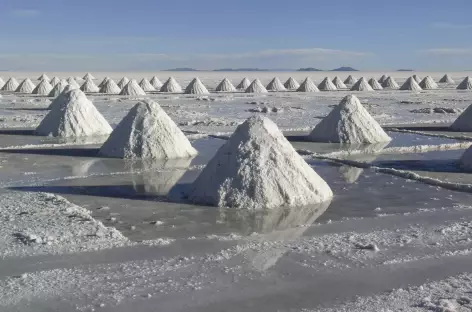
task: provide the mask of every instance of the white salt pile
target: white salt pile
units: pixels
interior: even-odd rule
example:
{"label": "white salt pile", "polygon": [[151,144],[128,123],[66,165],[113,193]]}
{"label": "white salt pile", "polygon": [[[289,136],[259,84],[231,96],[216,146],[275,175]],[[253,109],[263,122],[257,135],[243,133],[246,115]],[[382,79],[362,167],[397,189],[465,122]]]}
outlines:
{"label": "white salt pile", "polygon": [[7,80],[7,81],[3,86],[1,90],[3,91],[7,91],[12,92],[16,90],[18,88],[19,84],[17,80],[13,77],[12,77]]}
{"label": "white salt pile", "polygon": [[297,90],[300,86],[300,85],[293,77],[289,77],[287,81],[284,83],[284,87],[288,90]]}
{"label": "white salt pile", "polygon": [[160,90],[160,92],[175,93],[181,93],[182,91],[182,89],[178,82],[172,77],[169,77],[168,79],[163,85]]}
{"label": "white salt pile", "polygon": [[73,77],[71,76],[66,79],[66,80],[69,84],[73,83],[77,83],[76,79]]}
{"label": "white salt pile", "polygon": [[0,78],[0,90],[5,84],[5,82],[2,78],[1,76]]}
{"label": "white salt pile", "polygon": [[160,89],[162,86],[163,85],[161,81],[155,76],[153,76],[150,81],[151,85],[157,90],[161,90]]}
{"label": "white salt pile", "polygon": [[450,83],[448,84],[454,83],[454,80],[447,74],[446,74],[438,81],[441,83]]}
{"label": "white salt pile", "polygon": [[118,86],[114,81],[114,80],[110,78],[103,84],[99,91],[100,93],[109,94],[118,94],[122,91],[121,90]]}
{"label": "white salt pile", "polygon": [[[78,88],[75,88],[65,82],[65,86],[62,88],[62,92],[58,94],[54,100],[51,103],[47,109],[51,110],[59,109],[66,104],[68,100],[68,93],[73,90],[75,90]],[[55,90],[53,88],[53,90],[51,92]]]}
{"label": "white salt pile", "polygon": [[119,84],[117,84],[120,89],[122,89],[128,84],[130,80],[126,77],[122,77],[122,79],[117,83]]}
{"label": "white salt pile", "polygon": [[351,75],[350,75],[345,79],[344,83],[350,85],[352,85],[356,83],[357,82],[357,78],[356,78]]}
{"label": "white salt pile", "polygon": [[50,83],[53,88],[58,83],[59,83],[61,79],[55,76],[51,79]]}
{"label": "white salt pile", "polygon": [[450,127],[452,130],[457,131],[472,132],[472,105],[469,105],[465,111],[464,110],[453,123]]}
{"label": "white salt pile", "polygon": [[142,96],[146,95],[146,93],[139,85],[135,79],[132,79],[125,85],[119,94],[119,95],[132,96]]}
{"label": "white salt pile", "polygon": [[457,87],[456,89],[461,90],[472,90],[472,80],[468,75]]}
{"label": "white salt pile", "polygon": [[418,84],[413,76],[411,77],[409,77],[400,88],[400,90],[418,91],[420,91],[422,90],[420,86]]}
{"label": "white salt pile", "polygon": [[419,84],[419,85],[422,89],[427,90],[437,89],[438,87],[438,86],[431,76],[426,76]]}
{"label": "white salt pile", "polygon": [[364,77],[361,77],[351,88],[350,90],[353,91],[373,91],[373,89],[368,82]]}
{"label": "white salt pile", "polygon": [[274,77],[269,83],[266,88],[268,92],[269,91],[286,91],[286,89],[278,77]]}
{"label": "white salt pile", "polygon": [[384,73],[379,79],[378,81],[381,85],[387,78],[387,77]]}
{"label": "white salt pile", "polygon": [[92,79],[86,79],[82,86],[81,85],[80,90],[82,90],[84,92],[94,93],[99,92],[99,89],[95,84]]}
{"label": "white salt pile", "polygon": [[186,88],[184,92],[186,94],[191,94],[202,95],[209,94],[209,92],[205,86],[203,84],[198,77],[197,77],[193,79]]}
{"label": "white salt pile", "polygon": [[16,92],[20,93],[24,93],[28,94],[32,93],[35,88],[35,86],[33,82],[28,78],[27,78],[23,80],[15,91]]}
{"label": "white salt pile", "polygon": [[249,86],[251,83],[248,78],[243,78],[240,83],[236,86],[236,89],[239,90],[245,91]]}
{"label": "white salt pile", "polygon": [[472,147],[469,147],[463,154],[460,159],[459,161],[459,165],[464,169],[467,171],[472,171]]}
{"label": "white salt pile", "polygon": [[414,82],[420,83],[422,79],[417,75],[415,74],[411,77],[416,81]]}
{"label": "white salt pile", "polygon": [[60,105],[55,106],[44,118],[36,129],[36,133],[40,135],[59,137],[70,137],[99,136],[111,134],[112,129],[105,119],[81,90],[75,89],[60,96],[63,101]]}
{"label": "white salt pile", "polygon": [[372,78],[368,80],[368,82],[370,86],[371,86],[373,90],[381,90],[384,88],[381,85],[376,79]]}
{"label": "white salt pile", "polygon": [[336,76],[332,81],[334,85],[335,85],[337,89],[346,89],[347,87],[344,83],[339,76]]}
{"label": "white salt pile", "polygon": [[52,89],[52,87],[48,81],[49,80],[41,80],[40,82],[35,88],[32,92],[32,94],[43,95],[48,95]]}
{"label": "white salt pile", "polygon": [[228,78],[224,78],[218,85],[215,90],[215,91],[220,92],[232,92],[236,91],[236,89]]}
{"label": "white salt pile", "polygon": [[111,79],[110,77],[106,77],[99,83],[98,87],[101,88],[107,81]]}
{"label": "white salt pile", "polygon": [[46,80],[47,80],[49,83],[50,79],[44,72],[41,76],[39,76],[37,80],[39,81]]}
{"label": "white salt pile", "polygon": [[55,98],[59,96],[64,90],[68,85],[67,81],[65,80],[60,80],[53,88],[48,95],[48,97],[53,97]]}
{"label": "white salt pile", "polygon": [[322,91],[333,91],[338,89],[336,87],[328,77],[327,77],[318,85],[318,89]]}
{"label": "white salt pile", "polygon": [[245,93],[266,93],[268,92],[259,79],[255,79],[247,88],[245,91]]}
{"label": "white salt pile", "polygon": [[96,78],[90,73],[86,73],[82,79],[85,80],[95,80]]}
{"label": "white salt pile", "polygon": [[217,206],[250,209],[267,209],[283,206],[304,206],[324,202],[330,200],[333,194],[329,186],[305,161],[294,149],[275,124],[268,118],[257,116],[249,119],[239,126],[229,139],[216,153],[192,185],[189,195],[190,200],[197,203]]}
{"label": "white salt pile", "polygon": [[385,79],[386,80],[382,83],[382,87],[388,89],[398,89],[399,87],[398,83],[397,83],[393,77],[390,76]]}
{"label": "white salt pile", "polygon": [[143,78],[140,82],[139,85],[145,92],[155,92],[156,90],[154,86],[149,82],[147,78]]}
{"label": "white salt pile", "polygon": [[390,141],[391,139],[377,122],[362,105],[357,97],[353,95],[348,95],[318,124],[308,136],[309,141],[353,144],[370,144]]}
{"label": "white salt pile", "polygon": [[157,103],[150,100],[146,100],[138,103],[134,106],[117,126],[107,140],[100,149],[100,154],[107,157],[135,159],[140,158],[167,159],[186,158],[195,156],[197,152],[192,146],[184,134],[173,121]]}
{"label": "white salt pile", "polygon": [[316,85],[311,79],[312,78],[307,77],[302,83],[298,89],[296,90],[299,92],[318,92],[320,91]]}

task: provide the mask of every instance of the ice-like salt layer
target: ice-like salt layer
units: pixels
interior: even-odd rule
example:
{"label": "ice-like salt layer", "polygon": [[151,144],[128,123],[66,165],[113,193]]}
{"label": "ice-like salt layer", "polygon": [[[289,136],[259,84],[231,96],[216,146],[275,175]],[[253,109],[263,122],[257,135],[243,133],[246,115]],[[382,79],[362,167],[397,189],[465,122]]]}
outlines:
{"label": "ice-like salt layer", "polygon": [[282,83],[278,77],[274,77],[267,86],[266,89],[269,91],[286,91],[286,89],[284,85]]}
{"label": "ice-like salt layer", "polygon": [[441,83],[454,83],[454,80],[447,74],[446,74],[438,81]]}
{"label": "ice-like salt layer", "polygon": [[282,206],[302,206],[324,202],[332,199],[332,191],[325,181],[314,171],[294,149],[275,124],[268,118],[256,116],[247,120],[239,126],[229,139],[216,153],[192,185],[189,195],[189,199],[197,203],[228,207],[251,209],[257,209],[272,208]]}
{"label": "ice-like salt layer", "polygon": [[79,88],[84,92],[88,92],[92,93],[99,92],[99,89],[91,79],[86,79],[86,80],[82,86]]}
{"label": "ice-like salt layer", "polygon": [[383,88],[379,82],[373,78],[370,78],[368,82],[370,86],[371,86],[373,90],[382,90]]}
{"label": "ice-like salt layer", "polygon": [[109,135],[113,130],[105,119],[81,90],[75,89],[57,98],[64,102],[56,104],[44,118],[36,129],[36,133],[47,136],[60,137],[73,137],[94,136]]}
{"label": "ice-like salt layer", "polygon": [[157,90],[161,90],[160,89],[162,86],[163,85],[161,81],[155,76],[153,76],[150,81],[151,85]]}
{"label": "ice-like salt layer", "polygon": [[182,88],[178,82],[172,77],[169,77],[168,79],[163,85],[160,90],[160,92],[173,93],[180,93],[182,92]]}
{"label": "ice-like salt layer", "polygon": [[298,89],[296,90],[299,92],[318,92],[320,91],[316,85],[311,79],[312,78],[307,77],[302,83]]}
{"label": "ice-like salt layer", "polygon": [[198,77],[197,77],[193,79],[186,88],[184,92],[186,94],[193,94],[202,95],[209,94],[209,92],[205,86],[203,84]]}
{"label": "ice-like salt layer", "polygon": [[330,77],[325,77],[322,82],[318,85],[318,89],[322,91],[332,91],[337,90],[336,86],[335,86],[329,78]]}
{"label": "ice-like salt layer", "polygon": [[300,86],[300,85],[293,77],[289,77],[285,83],[284,82],[284,87],[288,90],[297,90]]}
{"label": "ice-like salt layer", "polygon": [[1,90],[3,91],[7,91],[12,92],[16,90],[18,88],[19,84],[17,80],[13,77],[12,77],[7,80],[7,81],[3,86]]}
{"label": "ice-like salt layer", "polygon": [[344,83],[339,76],[336,76],[332,81],[334,85],[335,85],[337,89],[346,89],[347,87]]}
{"label": "ice-like salt layer", "polygon": [[468,75],[457,87],[458,90],[472,90],[472,77],[471,79]]}
{"label": "ice-like salt layer", "polygon": [[427,90],[437,89],[438,87],[438,86],[431,76],[426,76],[419,84],[419,85],[422,89]]}
{"label": "ice-like salt layer", "polygon": [[307,137],[310,141],[325,142],[353,144],[360,143],[368,144],[391,141],[391,139],[377,122],[362,105],[357,97],[353,95],[348,95],[319,123],[315,127],[311,133]]}
{"label": "ice-like salt layer", "polygon": [[422,89],[418,84],[416,81],[416,79],[412,76],[413,77],[409,77],[400,88],[400,90],[418,91],[421,91]]}
{"label": "ice-like salt layer", "polygon": [[52,89],[52,87],[48,81],[49,80],[42,80],[35,88],[32,92],[32,94],[43,95],[48,95]]}
{"label": "ice-like salt layer", "polygon": [[228,78],[224,78],[218,85],[215,90],[215,91],[220,92],[232,92],[236,91],[236,89]]}
{"label": "ice-like salt layer", "polygon": [[398,83],[397,83],[393,77],[390,76],[385,79],[386,80],[382,83],[382,87],[388,89],[398,89],[399,87]]}
{"label": "ice-like salt layer", "polygon": [[351,88],[350,90],[353,91],[373,91],[373,89],[368,82],[364,77],[361,77]]}
{"label": "ice-like salt layer", "polygon": [[143,90],[143,91],[147,92],[151,92],[156,91],[155,87],[146,79],[148,78],[144,78],[140,81],[139,85]]}
{"label": "ice-like salt layer", "polygon": [[146,100],[136,104],[116,127],[108,139],[103,145],[100,150],[100,154],[107,157],[135,159],[140,158],[167,159],[186,158],[195,156],[197,152],[192,146],[184,134],[173,121],[157,103],[150,100]]}
{"label": "ice-like salt layer", "polygon": [[236,89],[239,90],[245,91],[249,86],[251,83],[248,78],[244,77],[246,78],[243,78],[239,84],[237,85]]}
{"label": "ice-like salt layer", "polygon": [[117,83],[119,84],[117,84],[120,89],[122,89],[128,84],[130,80],[126,77],[122,77],[122,79]]}
{"label": "ice-like salt layer", "polygon": [[266,93],[268,92],[259,79],[255,79],[247,88],[245,91],[245,93]]}
{"label": "ice-like salt layer", "polygon": [[352,85],[356,83],[357,82],[357,78],[356,78],[351,75],[350,75],[345,79],[344,83],[350,85]]}
{"label": "ice-like salt layer", "polygon": [[96,78],[90,73],[86,73],[83,77],[82,79],[85,80],[95,80]]}
{"label": "ice-like salt layer", "polygon": [[109,78],[102,86],[99,91],[100,93],[109,94],[119,94],[121,91],[120,87],[115,83],[113,79]]}
{"label": "ice-like salt layer", "polygon": [[35,88],[35,86],[33,82],[28,78],[27,78],[23,80],[15,91],[16,92],[20,93],[24,93],[28,94],[32,93]]}

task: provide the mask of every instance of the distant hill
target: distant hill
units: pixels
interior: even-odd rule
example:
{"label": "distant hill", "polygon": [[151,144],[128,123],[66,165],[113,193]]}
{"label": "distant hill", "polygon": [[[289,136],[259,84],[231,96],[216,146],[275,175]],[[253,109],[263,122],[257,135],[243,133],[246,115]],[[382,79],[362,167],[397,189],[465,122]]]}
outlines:
{"label": "distant hill", "polygon": [[250,68],[235,68],[237,69],[229,68],[225,68],[221,69],[216,69],[212,71],[221,72],[241,72],[262,71],[269,71],[268,69]]}
{"label": "distant hill", "polygon": [[323,71],[323,70],[315,68],[310,67],[308,68],[301,68],[296,71],[300,71],[305,72],[318,71]]}
{"label": "distant hill", "polygon": [[412,72],[415,70],[409,69],[398,69],[397,72]]}
{"label": "distant hill", "polygon": [[176,68],[174,69],[167,69],[162,71],[198,71],[197,69],[189,68]]}
{"label": "distant hill", "polygon": [[330,71],[360,71],[351,67],[340,67],[332,70]]}

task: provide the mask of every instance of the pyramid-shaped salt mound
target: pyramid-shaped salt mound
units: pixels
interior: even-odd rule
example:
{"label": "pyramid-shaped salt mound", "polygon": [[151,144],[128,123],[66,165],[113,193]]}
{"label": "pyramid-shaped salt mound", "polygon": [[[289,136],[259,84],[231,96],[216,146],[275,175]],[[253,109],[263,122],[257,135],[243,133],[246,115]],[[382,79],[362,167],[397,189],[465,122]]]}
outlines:
{"label": "pyramid-shaped salt mound", "polygon": [[59,137],[73,137],[96,136],[107,135],[111,133],[112,129],[108,123],[95,107],[87,98],[81,90],[76,89],[60,96],[63,101],[62,105],[58,105],[48,113],[37,128],[36,133],[40,135]]}
{"label": "pyramid-shaped salt mound", "polygon": [[[73,87],[70,85],[64,80],[61,80],[65,82],[65,87],[62,88],[62,92],[58,94],[48,107],[49,110],[54,110],[59,109],[67,103],[68,95],[68,93],[72,91],[73,90],[77,90],[79,89]],[[63,83],[59,83],[59,84],[55,86],[62,85],[63,85]],[[52,88],[54,89],[50,92],[53,92],[55,88]]]}
{"label": "pyramid-shaped salt mound", "polygon": [[151,85],[157,90],[161,90],[160,89],[162,86],[163,85],[161,81],[155,76],[153,76],[150,81]]}
{"label": "pyramid-shaped salt mound", "polygon": [[274,77],[266,87],[267,91],[286,91],[286,89],[278,77]]}
{"label": "pyramid-shaped salt mound", "polygon": [[94,93],[99,92],[99,89],[91,79],[86,79],[82,86],[81,85],[80,90],[82,90],[84,92]]}
{"label": "pyramid-shaped salt mound", "polygon": [[294,149],[275,124],[268,118],[257,116],[249,119],[239,126],[229,139],[216,153],[192,185],[189,195],[189,200],[201,204],[257,210],[285,206],[304,206],[324,202],[330,200],[333,194],[329,186],[305,161]]}
{"label": "pyramid-shaped salt mound", "polygon": [[381,85],[376,79],[372,78],[368,80],[368,82],[370,86],[371,86],[373,90],[381,90],[384,88]]}
{"label": "pyramid-shaped salt mound", "polygon": [[266,93],[268,92],[259,79],[255,79],[247,88],[245,91],[245,93]]}
{"label": "pyramid-shaped salt mound", "polygon": [[58,83],[59,83],[61,79],[55,76],[55,77],[52,78],[50,82],[51,86],[53,87]]}
{"label": "pyramid-shaped salt mound", "polygon": [[390,76],[382,83],[382,87],[388,89],[398,89],[399,87],[398,83],[395,80],[395,79]]}
{"label": "pyramid-shaped salt mound", "polygon": [[414,76],[410,77],[409,77],[400,88],[400,90],[418,91],[419,91],[423,90],[421,88],[413,77]]}
{"label": "pyramid-shaped salt mound", "polygon": [[378,81],[381,85],[387,78],[387,77],[384,73],[379,79]]}
{"label": "pyramid-shaped salt mound", "polygon": [[236,86],[236,89],[239,90],[245,91],[249,86],[251,83],[248,78],[243,78],[240,83]]}
{"label": "pyramid-shaped salt mound", "polygon": [[143,158],[166,159],[186,158],[195,156],[197,153],[183,133],[159,105],[155,102],[147,100],[135,105],[117,126],[106,142],[103,145],[100,150],[100,154],[104,156],[118,158]]}
{"label": "pyramid-shaped salt mound", "polygon": [[39,81],[46,80],[47,80],[49,83],[50,79],[47,75],[43,73],[41,76],[39,76],[37,80]]}
{"label": "pyramid-shaped salt mound", "polygon": [[[61,80],[55,85],[48,95],[48,97],[53,97],[55,98],[59,96],[65,89],[68,85],[67,81],[65,80]],[[52,106],[52,103],[51,104]]]}
{"label": "pyramid-shaped salt mound", "polygon": [[35,86],[33,82],[28,78],[27,78],[23,80],[15,91],[16,92],[20,93],[24,93],[28,94],[32,93],[35,88]]}
{"label": "pyramid-shaped salt mound", "polygon": [[348,95],[318,124],[308,136],[309,141],[353,144],[370,144],[390,141],[391,139],[377,122],[362,105],[357,97],[353,95]]}
{"label": "pyramid-shaped salt mound", "polygon": [[140,81],[139,86],[146,92],[151,92],[156,91],[156,90],[152,84],[146,79],[148,78],[144,78]]}
{"label": "pyramid-shaped salt mound", "polygon": [[350,85],[352,85],[356,83],[357,82],[357,78],[356,78],[351,75],[350,75],[345,79],[344,83]]}
{"label": "pyramid-shaped salt mound", "polygon": [[124,77],[117,83],[119,84],[117,84],[120,89],[122,89],[128,84],[130,80],[126,77]]}
{"label": "pyramid-shaped salt mound", "polygon": [[472,147],[469,147],[463,154],[460,159],[459,161],[459,165],[464,169],[467,171],[472,171]]}
{"label": "pyramid-shaped salt mound", "polygon": [[461,90],[472,90],[472,80],[468,75],[457,87],[456,89]]}
{"label": "pyramid-shaped salt mound", "polygon": [[18,88],[19,84],[17,80],[13,77],[12,77],[7,80],[7,81],[3,86],[1,90],[3,91],[7,91],[12,92],[16,90]]}
{"label": "pyramid-shaped salt mound", "polygon": [[336,87],[328,77],[327,77],[318,85],[318,89],[322,91],[333,91],[338,89]]}
{"label": "pyramid-shaped salt mound", "polygon": [[364,77],[361,77],[351,88],[350,90],[353,91],[373,91],[373,89],[368,82]]}
{"label": "pyramid-shaped salt mound", "polygon": [[32,94],[43,95],[48,95],[52,89],[52,87],[48,81],[49,80],[42,80],[35,88],[32,92]]}
{"label": "pyramid-shaped salt mound", "polygon": [[412,77],[415,81],[416,82],[419,84],[421,81],[422,80],[418,75],[414,74]]}
{"label": "pyramid-shaped salt mound", "polygon": [[457,131],[472,132],[472,105],[469,105],[465,111],[463,111],[450,127],[452,130]]}
{"label": "pyramid-shaped salt mound", "polygon": [[95,80],[96,78],[90,73],[86,73],[82,79],[85,80]]}
{"label": "pyramid-shaped salt mound", "polygon": [[73,83],[77,83],[76,79],[73,77],[71,76],[66,79],[66,80],[69,84]]}
{"label": "pyramid-shaped salt mound", "polygon": [[298,89],[296,90],[299,92],[318,92],[320,91],[313,81],[312,82],[311,78],[307,77],[302,83]]}
{"label": "pyramid-shaped salt mound", "polygon": [[300,86],[300,85],[293,77],[289,77],[287,81],[284,83],[284,87],[288,90],[297,90]]}
{"label": "pyramid-shaped salt mound", "polygon": [[450,83],[448,84],[454,83],[454,80],[447,74],[446,74],[438,81],[441,83]]}
{"label": "pyramid-shaped salt mound", "polygon": [[168,79],[163,85],[160,90],[160,92],[177,93],[181,93],[182,91],[182,89],[178,82],[172,77],[169,77]]}
{"label": "pyramid-shaped salt mound", "polygon": [[419,84],[420,87],[424,90],[428,90],[437,89],[438,87],[438,86],[431,76],[426,76]]}
{"label": "pyramid-shaped salt mound", "polygon": [[122,91],[121,90],[114,81],[114,80],[110,78],[103,84],[99,91],[100,93],[109,94],[118,94]]}
{"label": "pyramid-shaped salt mound", "polygon": [[141,96],[146,95],[146,93],[139,85],[135,79],[132,79],[125,85],[119,94],[119,95],[134,96]]}
{"label": "pyramid-shaped salt mound", "polygon": [[220,92],[232,92],[236,91],[236,89],[228,78],[224,78],[218,85],[215,90],[215,91]]}
{"label": "pyramid-shaped salt mound", "polygon": [[186,94],[191,94],[202,95],[209,94],[209,92],[205,86],[203,84],[198,77],[197,77],[193,79],[186,88],[184,92]]}
{"label": "pyramid-shaped salt mound", "polygon": [[102,88],[102,87],[107,81],[111,79],[110,77],[106,77],[99,83],[98,88]]}
{"label": "pyramid-shaped salt mound", "polygon": [[335,85],[337,89],[346,89],[347,87],[344,83],[339,76],[336,76],[332,81],[334,85]]}

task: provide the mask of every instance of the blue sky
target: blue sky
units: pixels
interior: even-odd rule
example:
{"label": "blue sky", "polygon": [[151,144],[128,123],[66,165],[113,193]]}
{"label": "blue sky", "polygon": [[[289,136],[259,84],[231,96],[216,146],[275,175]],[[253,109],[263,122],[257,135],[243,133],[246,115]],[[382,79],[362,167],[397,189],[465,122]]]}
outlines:
{"label": "blue sky", "polygon": [[472,70],[472,0],[398,0],[394,1],[368,0],[300,0],[296,1],[278,0],[177,0],[83,0],[79,1],[49,0],[0,0],[0,69],[49,71],[64,70],[94,71],[107,70],[153,70],[178,67],[190,67],[202,69],[229,67],[289,68],[312,67],[328,69],[344,65],[352,66],[364,70],[394,70],[400,68],[413,68],[419,70]]}

